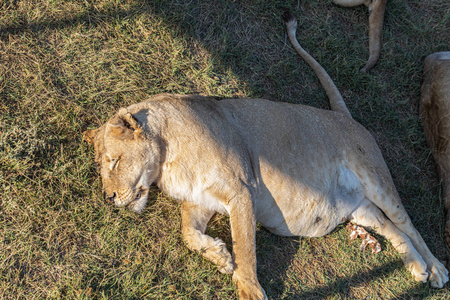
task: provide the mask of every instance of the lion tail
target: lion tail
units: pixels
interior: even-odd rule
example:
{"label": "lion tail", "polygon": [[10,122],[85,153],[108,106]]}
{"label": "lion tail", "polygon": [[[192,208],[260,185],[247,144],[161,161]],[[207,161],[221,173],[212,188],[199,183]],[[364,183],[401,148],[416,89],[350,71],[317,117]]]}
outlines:
{"label": "lion tail", "polygon": [[287,33],[289,37],[291,43],[296,51],[308,64],[314,71],[316,75],[317,75],[322,86],[325,90],[330,102],[331,109],[335,111],[341,112],[351,117],[351,115],[343,99],[341,94],[328,74],[322,66],[308,53],[302,48],[298,41],[296,37],[297,21],[293,14],[287,9],[283,14],[283,19],[286,25],[287,29]]}

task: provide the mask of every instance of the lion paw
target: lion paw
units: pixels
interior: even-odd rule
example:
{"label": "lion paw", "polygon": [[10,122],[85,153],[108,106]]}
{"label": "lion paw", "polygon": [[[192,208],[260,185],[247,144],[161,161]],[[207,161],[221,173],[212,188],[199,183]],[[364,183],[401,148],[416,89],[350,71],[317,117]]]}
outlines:
{"label": "lion paw", "polygon": [[233,276],[233,281],[236,282],[237,287],[240,300],[244,299],[247,300],[264,300],[268,299],[268,298],[264,290],[260,285],[256,278],[252,279],[245,279],[241,278],[238,274],[234,273]]}
{"label": "lion paw", "polygon": [[416,281],[426,283],[428,278],[430,274],[428,273],[426,263],[421,259],[419,260],[412,260],[408,262],[405,262],[405,266],[412,274],[415,280]]}
{"label": "lion paw", "polygon": [[412,272],[412,274],[414,277],[415,281],[420,282],[426,283],[429,276],[429,273],[427,272],[418,272],[416,273]]}
{"label": "lion paw", "polygon": [[430,276],[429,280],[432,287],[437,288],[442,288],[445,283],[449,281],[449,273],[447,269],[445,268],[443,264],[439,263],[434,265],[431,269]]}
{"label": "lion paw", "polygon": [[232,274],[234,269],[234,266],[233,261],[231,257],[232,256],[228,254],[228,257],[226,257],[225,262],[218,262],[218,271],[224,274]]}
{"label": "lion paw", "polygon": [[226,274],[232,274],[234,269],[234,266],[232,257],[228,250],[227,251],[226,244],[220,239],[215,237],[214,241],[215,245],[209,249],[212,260],[217,264],[219,272]]}
{"label": "lion paw", "polygon": [[247,291],[245,291],[239,290],[239,299],[248,300],[267,300],[268,298],[264,290],[262,289],[257,293],[250,293]]}

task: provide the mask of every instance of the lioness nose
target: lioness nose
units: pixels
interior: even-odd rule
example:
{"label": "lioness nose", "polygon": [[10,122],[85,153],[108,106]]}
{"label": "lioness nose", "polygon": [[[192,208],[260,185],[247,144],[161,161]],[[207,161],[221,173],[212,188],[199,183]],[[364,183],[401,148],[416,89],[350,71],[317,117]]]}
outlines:
{"label": "lioness nose", "polygon": [[114,193],[113,191],[112,195],[107,195],[105,191],[105,195],[106,201],[107,201],[111,203],[114,203],[116,195],[115,191]]}

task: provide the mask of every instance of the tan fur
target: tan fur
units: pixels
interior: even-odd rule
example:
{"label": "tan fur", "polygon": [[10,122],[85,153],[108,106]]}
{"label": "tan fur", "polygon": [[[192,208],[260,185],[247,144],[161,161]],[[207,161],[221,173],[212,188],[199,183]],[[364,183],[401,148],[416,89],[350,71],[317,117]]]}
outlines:
{"label": "tan fur", "polygon": [[361,5],[365,5],[369,10],[369,58],[364,67],[359,71],[365,73],[374,67],[378,60],[380,56],[383,24],[386,5],[386,0],[332,0],[332,2],[338,5],[346,7],[353,7]]}
{"label": "tan fur", "polygon": [[[258,281],[256,270],[255,238],[256,222],[260,223],[273,233],[285,236],[297,235],[314,237],[328,234],[339,224],[348,220],[360,225],[371,228],[391,239],[393,244],[402,254],[405,264],[416,280],[424,282],[428,279],[434,287],[442,287],[448,280],[448,271],[431,253],[415,228],[402,205],[382,156],[373,138],[362,126],[352,119],[336,87],[329,82],[323,86],[334,99],[334,111],[322,110],[307,106],[273,102],[262,99],[229,99],[218,101],[200,96],[163,94],[121,110],[99,129],[85,131],[86,140],[93,142],[107,199],[119,206],[127,206],[140,213],[146,204],[150,183],[155,182],[162,191],[174,198],[182,201],[182,233],[189,248],[199,252],[206,258],[217,264],[221,272],[232,273],[237,285],[240,299],[268,299]],[[215,212],[229,215],[233,242],[233,257],[228,251],[224,243],[205,234],[207,223]],[[314,69],[322,81],[331,80],[309,55],[296,47],[300,54]],[[292,15],[287,15],[287,27],[291,38],[296,22]]]}
{"label": "tan fur", "polygon": [[424,119],[424,124],[425,132],[438,168],[438,172],[442,182],[443,197],[447,218],[445,226],[445,235],[447,248],[450,252],[450,142],[450,52],[438,52],[430,55],[426,57],[424,67],[424,75],[421,93],[421,114]]}

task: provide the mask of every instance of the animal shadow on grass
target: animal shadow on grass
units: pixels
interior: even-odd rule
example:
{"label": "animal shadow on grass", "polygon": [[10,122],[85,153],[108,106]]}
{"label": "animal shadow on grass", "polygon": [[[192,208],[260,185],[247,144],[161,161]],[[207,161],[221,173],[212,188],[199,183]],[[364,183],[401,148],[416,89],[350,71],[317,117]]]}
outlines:
{"label": "animal shadow on grass", "polygon": [[[314,238],[284,237],[274,235],[262,228],[257,231],[257,243],[258,277],[267,294],[270,299],[320,299],[336,297],[346,299],[352,299],[361,297],[353,291],[374,280],[386,278],[386,284],[390,279],[391,274],[404,268],[402,261],[399,259],[391,263],[382,264],[350,276],[337,275],[330,261],[329,265],[330,269],[327,278],[323,279],[326,283],[315,284],[315,287],[309,287],[309,279],[314,276],[315,268],[327,269],[327,262],[322,262],[328,259],[328,252],[332,249],[319,249],[320,245],[314,243]],[[394,296],[390,293],[389,299],[424,299],[442,292],[427,285],[426,288],[423,283],[418,283],[416,287]],[[318,262],[318,264],[313,265],[303,262],[300,247],[307,247],[313,254],[313,259],[309,254],[306,260]],[[297,281],[304,281],[304,287],[299,287],[292,284],[292,280],[285,280],[290,276],[295,276],[300,272],[308,272],[308,275],[299,275]],[[366,299],[382,299],[389,296],[375,291],[373,295],[365,295]],[[381,237],[376,237],[385,251],[388,241]],[[341,258],[345,260],[352,260],[349,256]],[[365,249],[368,255],[378,255],[371,254],[369,249]],[[339,226],[337,230],[343,230]]]}
{"label": "animal shadow on grass", "polygon": [[[279,100],[283,98],[290,99],[300,99],[297,94],[302,93],[297,87],[291,88],[287,85],[283,88],[289,88],[284,95],[280,95],[277,84],[258,75],[263,71],[267,73],[274,63],[283,57],[283,53],[273,51],[273,36],[267,34],[267,24],[259,22],[258,13],[267,14],[274,10],[279,28],[278,32],[283,35],[286,29],[281,19],[282,10],[287,4],[283,1],[276,1],[266,3],[264,7],[257,5],[242,8],[238,2],[232,1],[217,1],[213,4],[199,1],[180,1],[162,0],[160,1],[133,1],[125,8],[99,8],[93,5],[86,8],[83,12],[71,17],[45,17],[37,21],[29,21],[26,16],[15,16],[13,25],[0,26],[0,39],[7,39],[9,35],[19,35],[25,32],[39,36],[41,32],[80,27],[90,29],[101,28],[110,23],[120,20],[137,19],[143,15],[155,16],[170,28],[174,30],[176,36],[184,39],[189,45],[193,41],[201,44],[204,49],[214,54],[215,60],[214,74],[218,74],[217,79],[227,83],[228,78],[226,73],[230,70],[246,83],[252,93],[259,96],[263,94],[265,98]],[[166,86],[161,86],[159,92],[167,92]],[[257,12],[248,11],[254,8],[261,10]],[[193,88],[192,94],[201,92]]]}

